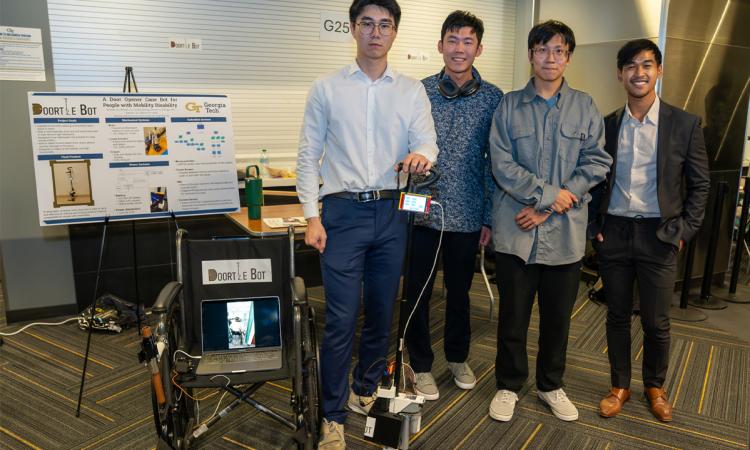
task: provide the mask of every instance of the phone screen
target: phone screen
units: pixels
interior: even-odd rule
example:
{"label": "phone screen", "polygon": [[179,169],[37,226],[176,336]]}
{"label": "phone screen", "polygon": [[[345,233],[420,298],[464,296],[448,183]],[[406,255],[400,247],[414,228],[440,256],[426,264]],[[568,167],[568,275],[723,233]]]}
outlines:
{"label": "phone screen", "polygon": [[399,204],[399,209],[406,211],[422,213],[428,212],[430,203],[430,196],[423,195],[410,193],[402,193],[401,198]]}

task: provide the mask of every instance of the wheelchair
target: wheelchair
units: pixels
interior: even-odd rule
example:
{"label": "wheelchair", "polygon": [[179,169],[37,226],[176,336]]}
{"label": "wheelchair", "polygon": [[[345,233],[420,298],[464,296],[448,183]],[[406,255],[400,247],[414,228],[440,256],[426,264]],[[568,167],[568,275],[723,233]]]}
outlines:
{"label": "wheelchair", "polygon": [[[291,226],[287,235],[279,238],[253,239],[248,237],[193,240],[187,239],[187,231],[179,228],[176,239],[178,279],[165,285],[152,308],[153,331],[144,327],[142,350],[138,357],[150,368],[152,384],[151,394],[154,419],[158,440],[157,448],[187,449],[200,444],[200,437],[230,411],[244,402],[286,426],[291,434],[283,448],[314,448],[317,444],[321,418],[318,342],[316,337],[314,309],[308,304],[303,279],[294,276],[294,232]],[[276,320],[280,319],[282,360],[280,369],[196,375],[197,358],[202,352],[201,302],[206,299],[254,298],[260,296],[276,296],[280,301]],[[270,259],[271,279],[247,283],[206,283],[203,267],[205,261],[233,261],[247,259]],[[266,383],[291,378],[291,414],[287,417],[261,404],[251,396]],[[231,403],[209,419],[200,418],[195,389],[214,388],[235,396]]]}

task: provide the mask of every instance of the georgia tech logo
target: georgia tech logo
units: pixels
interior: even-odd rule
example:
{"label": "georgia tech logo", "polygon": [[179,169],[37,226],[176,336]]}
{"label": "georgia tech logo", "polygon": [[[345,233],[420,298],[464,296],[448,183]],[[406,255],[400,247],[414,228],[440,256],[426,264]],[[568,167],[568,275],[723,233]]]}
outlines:
{"label": "georgia tech logo", "polygon": [[201,111],[202,106],[201,105],[194,102],[189,102],[185,104],[186,111],[187,110],[193,112],[200,113]]}

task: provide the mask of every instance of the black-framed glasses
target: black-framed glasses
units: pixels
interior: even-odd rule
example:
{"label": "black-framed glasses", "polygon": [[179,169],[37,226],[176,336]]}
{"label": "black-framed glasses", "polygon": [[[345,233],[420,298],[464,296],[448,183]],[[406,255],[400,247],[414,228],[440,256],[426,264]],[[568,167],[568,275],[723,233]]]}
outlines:
{"label": "black-framed glasses", "polygon": [[563,60],[569,55],[569,51],[560,47],[550,48],[545,46],[541,46],[533,49],[533,53],[542,58],[546,58],[551,52],[556,60]]}
{"label": "black-framed glasses", "polygon": [[392,35],[396,28],[394,24],[387,22],[381,22],[377,24],[373,21],[361,21],[356,24],[361,28],[361,32],[366,35],[369,35],[373,33],[376,26],[377,25],[378,30],[380,35],[387,36]]}

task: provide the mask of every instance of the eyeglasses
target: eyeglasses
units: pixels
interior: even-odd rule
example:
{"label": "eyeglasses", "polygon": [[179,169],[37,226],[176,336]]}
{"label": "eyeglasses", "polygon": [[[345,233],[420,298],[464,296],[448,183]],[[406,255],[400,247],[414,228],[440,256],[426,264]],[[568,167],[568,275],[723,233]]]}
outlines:
{"label": "eyeglasses", "polygon": [[372,21],[362,21],[356,24],[361,28],[363,34],[368,35],[373,34],[376,24],[380,35],[384,36],[388,36],[392,35],[396,28],[392,23],[384,22],[376,23]]}
{"label": "eyeglasses", "polygon": [[545,46],[541,46],[533,49],[533,53],[542,58],[546,58],[551,52],[556,60],[562,60],[569,55],[569,51],[559,47],[553,48],[551,49]]}

